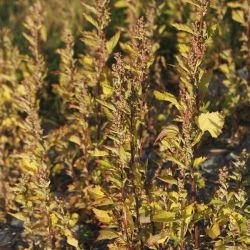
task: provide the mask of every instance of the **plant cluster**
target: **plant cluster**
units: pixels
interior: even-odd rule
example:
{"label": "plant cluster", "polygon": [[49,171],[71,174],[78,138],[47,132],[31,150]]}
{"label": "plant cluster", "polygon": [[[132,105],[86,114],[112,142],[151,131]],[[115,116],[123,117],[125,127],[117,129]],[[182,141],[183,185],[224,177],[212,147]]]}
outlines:
{"label": "plant cluster", "polygon": [[[250,245],[249,165],[250,141],[250,40],[250,5],[248,0],[235,1],[223,0],[179,0],[175,1],[153,0],[74,0],[70,4],[66,1],[23,0],[0,3],[0,179],[0,224],[15,229],[20,234],[6,243],[0,242],[0,246],[7,245],[14,249],[122,249],[126,250],[153,249],[248,249]],[[222,154],[223,163],[216,161],[216,154]]]}

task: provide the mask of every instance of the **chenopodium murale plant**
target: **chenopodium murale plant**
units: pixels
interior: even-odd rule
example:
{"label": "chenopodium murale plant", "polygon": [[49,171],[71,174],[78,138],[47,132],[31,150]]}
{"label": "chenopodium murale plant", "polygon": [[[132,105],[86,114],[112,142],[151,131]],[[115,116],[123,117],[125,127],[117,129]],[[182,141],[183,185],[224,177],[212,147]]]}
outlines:
{"label": "chenopodium murale plant", "polygon": [[[90,129],[88,125],[88,120],[92,110],[90,106],[91,98],[87,91],[85,78],[81,73],[78,60],[74,56],[74,39],[69,30],[66,29],[64,39],[65,47],[60,49],[59,52],[61,59],[60,67],[59,84],[54,85],[54,92],[58,94],[62,99],[61,106],[61,110],[66,120],[65,124],[57,129],[48,134],[49,143],[52,151],[56,151],[56,156],[53,160],[53,169],[52,174],[54,175],[61,172],[63,169],[72,179],[72,183],[67,186],[67,191],[70,191],[69,200],[69,206],[73,205],[80,208],[87,208],[87,200],[83,201],[84,189],[89,183],[91,180],[91,175],[88,164],[90,159],[89,152],[92,146],[90,135]],[[77,200],[73,198],[77,196]]]}
{"label": "chenopodium murale plant", "polygon": [[[243,150],[230,166],[219,169],[218,188],[206,209],[211,209],[212,211],[209,219],[211,220],[211,226],[205,230],[208,236],[214,240],[213,245],[214,249],[227,249],[227,247],[233,246],[237,249],[248,249],[250,243],[249,210],[247,189],[246,189],[249,182],[245,176],[247,168],[247,161],[250,154]],[[226,236],[221,236],[222,233]]]}
{"label": "chenopodium murale plant", "polygon": [[25,78],[22,82],[24,89],[23,95],[17,95],[16,98],[19,110],[24,113],[25,119],[18,125],[25,134],[23,141],[24,145],[22,151],[18,154],[13,155],[17,160],[22,173],[19,182],[13,190],[16,194],[15,200],[16,202],[16,212],[10,213],[15,217],[24,222],[24,236],[30,248],[47,249],[53,249],[58,246],[63,238],[66,237],[68,243],[78,248],[78,243],[69,227],[69,221],[62,211],[62,207],[50,191],[50,171],[48,157],[48,147],[43,135],[39,115],[39,101],[38,97],[39,93],[44,87],[44,79],[46,75],[46,68],[43,56],[40,52],[40,47],[42,39],[41,31],[43,27],[43,5],[39,1],[30,8],[30,13],[27,17],[24,25],[26,29],[24,36],[29,43],[29,48],[32,55],[25,58],[25,63],[27,71],[23,72]]}
{"label": "chenopodium murale plant", "polygon": [[143,235],[148,229],[148,225],[143,223],[143,218],[147,216],[148,208],[146,193],[144,188],[146,172],[146,166],[141,160],[141,154],[142,148],[141,144],[144,119],[147,110],[144,97],[147,89],[147,80],[148,70],[153,61],[154,50],[152,46],[152,43],[146,34],[146,30],[143,19],[139,19],[137,23],[130,32],[131,34],[130,42],[126,44],[125,51],[128,54],[123,58],[119,53],[115,55],[116,62],[113,66],[112,81],[113,94],[110,101],[101,102],[102,105],[109,110],[109,126],[106,132],[107,141],[102,150],[96,156],[100,158],[97,161],[103,177],[101,185],[90,187],[88,191],[93,201],[93,211],[96,217],[100,222],[103,228],[100,232],[97,240],[113,239],[115,243],[109,244],[109,249],[135,249],[143,247],[145,239]]}
{"label": "chenopodium murale plant", "polygon": [[156,91],[153,93],[158,100],[169,102],[179,111],[179,115],[176,117],[175,122],[166,126],[156,139],[157,143],[159,141],[163,159],[171,164],[169,171],[163,166],[157,173],[159,179],[165,184],[163,197],[159,197],[158,206],[153,217],[154,222],[162,223],[162,229],[160,234],[152,236],[148,243],[151,247],[156,246],[166,246],[170,245],[184,249],[188,246],[198,249],[201,243],[201,233],[198,222],[202,220],[203,204],[198,197],[199,188],[203,188],[205,184],[204,180],[199,169],[200,165],[207,159],[203,157],[195,158],[194,154],[205,132],[208,131],[212,137],[218,137],[221,132],[224,122],[223,116],[218,112],[208,112],[202,98],[204,90],[208,84],[205,70],[202,65],[206,49],[206,43],[209,39],[205,19],[209,6],[209,1],[193,1],[189,4],[196,6],[197,20],[193,22],[192,28],[185,24],[176,24],[172,25],[180,32],[185,32],[191,36],[189,45],[180,44],[180,54],[176,57],[177,61],[177,68],[180,78],[179,91],[179,100],[172,93]]}
{"label": "chenopodium murale plant", "polygon": [[9,187],[13,186],[16,181],[16,174],[15,176],[16,168],[15,163],[10,155],[17,152],[21,147],[21,142],[22,134],[17,125],[20,121],[20,117],[18,114],[17,106],[14,100],[15,98],[15,93],[22,93],[22,86],[18,84],[18,77],[17,72],[20,67],[21,61],[21,56],[17,48],[12,45],[12,37],[9,29],[2,29],[0,32],[1,41],[0,58],[0,69],[1,67],[0,76],[0,124],[0,165],[1,187],[0,186],[1,194],[1,202],[0,209],[1,211],[0,220],[4,222],[6,214],[10,211],[12,205],[13,195]]}

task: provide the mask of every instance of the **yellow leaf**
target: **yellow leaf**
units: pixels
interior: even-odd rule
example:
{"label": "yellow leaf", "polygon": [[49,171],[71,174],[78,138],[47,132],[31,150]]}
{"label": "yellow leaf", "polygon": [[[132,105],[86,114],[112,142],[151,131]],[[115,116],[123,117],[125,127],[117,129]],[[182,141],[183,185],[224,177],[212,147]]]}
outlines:
{"label": "yellow leaf", "polygon": [[193,164],[194,168],[195,168],[199,167],[202,163],[206,161],[207,158],[205,157],[197,157],[199,158],[195,158]]}
{"label": "yellow leaf", "polygon": [[115,112],[116,112],[116,109],[114,105],[105,101],[97,99],[97,102],[101,104],[103,106]]}
{"label": "yellow leaf", "polygon": [[74,143],[80,146],[81,144],[81,140],[78,136],[74,135],[72,135],[71,137],[70,135],[69,141]]}
{"label": "yellow leaf", "polygon": [[215,222],[210,229],[207,229],[206,232],[211,239],[216,239],[220,234],[220,227],[218,223],[216,222]]}
{"label": "yellow leaf", "polygon": [[104,192],[102,190],[101,186],[93,186],[95,187],[91,186],[93,187],[89,187],[87,190],[91,198],[95,200],[100,199],[106,196]]}
{"label": "yellow leaf", "polygon": [[158,222],[171,222],[173,221],[175,217],[175,213],[167,211],[159,211],[158,213],[153,216],[153,221]]}
{"label": "yellow leaf", "polygon": [[103,157],[108,156],[108,153],[105,151],[100,150],[96,148],[96,149],[92,151],[88,151],[92,157]]}
{"label": "yellow leaf", "polygon": [[85,13],[83,13],[83,15],[87,21],[93,25],[95,27],[96,27],[97,30],[99,26],[97,21],[96,21],[89,15]]}
{"label": "yellow leaf", "polygon": [[101,230],[100,229],[99,234],[96,240],[98,241],[105,240],[109,240],[114,239],[120,236],[114,231],[112,230]]}
{"label": "yellow leaf", "polygon": [[108,211],[110,212],[94,208],[93,209],[93,213],[94,211],[95,215],[99,221],[105,223],[109,223],[113,221],[113,218],[108,214],[112,213],[111,214],[113,213],[110,211]]}
{"label": "yellow leaf", "polygon": [[19,212],[20,213],[8,213],[17,219],[25,222],[26,220],[27,222],[27,219],[23,214]]}
{"label": "yellow leaf", "polygon": [[161,131],[159,135],[157,137],[155,141],[155,143],[160,140],[160,141],[164,138],[177,138],[175,137],[179,134],[179,130],[178,126],[172,124],[170,125],[169,125]]}
{"label": "yellow leaf", "polygon": [[106,47],[109,54],[110,54],[114,51],[113,50],[116,46],[119,40],[120,36],[120,31],[119,31],[112,37],[111,38],[111,39],[106,42]]}
{"label": "yellow leaf", "polygon": [[175,23],[171,25],[177,29],[177,30],[186,32],[191,34],[195,34],[192,29],[188,26],[184,24],[179,24]]}
{"label": "yellow leaf", "polygon": [[224,117],[218,112],[210,112],[212,113],[206,112],[208,113],[202,113],[198,118],[198,126],[201,130],[203,132],[208,131],[211,135],[212,137],[217,138],[220,134],[222,131],[222,130],[224,123]]}
{"label": "yellow leaf", "polygon": [[169,161],[170,161],[180,166],[181,168],[186,169],[187,167],[181,162],[173,157],[170,156],[165,159]]}
{"label": "yellow leaf", "polygon": [[154,95],[158,101],[159,100],[166,101],[171,103],[175,106],[176,106],[177,109],[180,109],[180,105],[176,98],[173,94],[166,92],[163,93],[158,91],[154,91]]}
{"label": "yellow leaf", "polygon": [[244,24],[245,22],[244,14],[243,10],[234,9],[233,11],[232,9],[232,16],[233,20],[239,23]]}
{"label": "yellow leaf", "polygon": [[124,8],[128,7],[128,3],[124,0],[119,0],[114,3],[114,7],[119,8]]}

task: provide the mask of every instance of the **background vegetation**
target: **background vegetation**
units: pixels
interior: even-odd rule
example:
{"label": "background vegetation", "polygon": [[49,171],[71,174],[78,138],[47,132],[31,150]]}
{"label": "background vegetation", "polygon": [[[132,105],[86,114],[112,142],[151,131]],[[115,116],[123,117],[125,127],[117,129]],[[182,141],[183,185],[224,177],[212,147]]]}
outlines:
{"label": "background vegetation", "polygon": [[178,0],[174,1],[154,0],[95,0],[91,1],[41,0],[0,0],[0,231],[0,249],[181,249],[250,249],[249,153],[250,149],[250,4],[248,0]]}

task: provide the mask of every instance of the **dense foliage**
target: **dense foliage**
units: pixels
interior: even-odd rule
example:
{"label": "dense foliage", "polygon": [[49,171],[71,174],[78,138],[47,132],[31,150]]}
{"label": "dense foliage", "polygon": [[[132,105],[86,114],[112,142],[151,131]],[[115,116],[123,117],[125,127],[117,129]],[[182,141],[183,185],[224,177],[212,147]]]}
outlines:
{"label": "dense foliage", "polygon": [[12,249],[164,249],[250,249],[250,203],[249,194],[250,176],[248,159],[250,151],[250,5],[249,0],[94,0],[54,1],[36,0],[1,0],[0,5],[0,177],[0,223],[6,234],[13,233],[9,240],[0,242],[0,247],[8,246]]}

